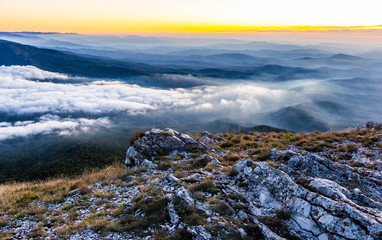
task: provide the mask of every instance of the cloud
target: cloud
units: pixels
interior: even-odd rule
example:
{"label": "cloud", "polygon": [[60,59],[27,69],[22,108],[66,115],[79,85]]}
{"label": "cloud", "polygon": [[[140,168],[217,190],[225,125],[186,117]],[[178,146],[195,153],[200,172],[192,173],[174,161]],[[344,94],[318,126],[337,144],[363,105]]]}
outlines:
{"label": "cloud", "polygon": [[0,67],[0,112],[18,115],[38,113],[72,113],[76,112],[95,113],[107,113],[117,111],[123,111],[132,114],[142,113],[146,111],[168,106],[173,106],[187,104],[190,97],[186,92],[181,92],[173,90],[160,90],[140,87],[136,85],[131,85],[116,81],[98,81],[85,84],[72,84],[45,82],[29,81],[30,78],[48,79],[53,77],[56,78],[67,79],[67,76],[55,73],[46,72],[31,66],[21,67],[3,67]]}
{"label": "cloud", "polygon": [[[149,88],[118,81],[113,81],[86,79],[79,83],[70,83],[72,78],[62,74],[47,72],[31,66],[16,66],[6,67],[2,66],[0,70],[0,120],[0,140],[18,136],[26,136],[32,134],[43,134],[55,132],[62,134],[71,134],[75,132],[84,131],[91,126],[110,126],[114,124],[128,125],[130,120],[147,116],[163,123],[174,118],[179,119],[187,119],[204,120],[220,118],[230,118],[247,122],[253,122],[258,113],[272,112],[289,106],[316,101],[331,101],[347,107],[347,109],[358,109],[354,112],[343,113],[345,117],[351,116],[358,122],[379,119],[380,111],[374,109],[380,109],[380,80],[366,81],[360,82],[356,79],[326,81],[310,79],[282,82],[266,82],[242,81],[236,80],[232,83],[225,82],[224,85],[211,85],[188,88],[164,89]],[[319,109],[305,109],[326,122],[340,123],[344,121],[340,116],[335,115],[331,112],[326,114]],[[45,81],[53,78],[63,80],[53,82]],[[182,81],[182,76],[175,76],[177,81]],[[129,116],[142,115],[138,118],[129,118]],[[6,119],[23,119],[19,121]],[[191,77],[185,76],[186,81]],[[165,78],[172,78],[168,74]],[[37,80],[46,80],[41,83]]]}
{"label": "cloud", "polygon": [[10,139],[16,137],[24,137],[29,135],[42,134],[49,134],[55,132],[60,135],[64,135],[89,131],[92,128],[99,126],[110,126],[110,120],[107,118],[90,119],[80,118],[76,119],[68,118],[61,119],[60,117],[52,115],[44,115],[37,121],[28,121],[16,122],[13,124],[5,122],[0,122],[0,140]]}
{"label": "cloud", "polygon": [[252,83],[243,83],[224,86],[209,86],[195,89],[190,92],[193,96],[192,101],[194,104],[187,106],[186,112],[192,112],[196,114],[212,114],[219,117],[233,117],[237,119],[244,119],[256,113],[272,111],[283,107],[305,102],[308,98],[303,91],[297,91],[285,89],[272,89]]}
{"label": "cloud", "polygon": [[33,66],[19,66],[15,65],[13,66],[0,66],[0,71],[1,77],[12,76],[13,78],[20,79],[38,79],[42,80],[47,79],[59,79],[66,80],[70,78],[69,76],[63,74],[45,71],[37,68]]}
{"label": "cloud", "polygon": [[[83,118],[95,115],[106,117],[113,113],[132,115],[144,114],[149,111],[164,112],[168,116],[172,114],[193,114],[197,117],[202,116],[245,118],[249,117],[255,113],[274,110],[282,107],[300,103],[307,101],[307,97],[303,90],[293,90],[296,86],[289,88],[285,85],[281,87],[269,86],[246,82],[242,82],[221,86],[206,86],[190,88],[164,89],[147,88],[118,81],[89,81],[85,78],[83,83],[78,84],[69,83],[71,78],[65,75],[43,71],[31,66],[15,66],[7,67],[1,66],[0,71],[0,114],[8,116],[29,116],[28,121],[16,122],[0,122],[0,140],[15,136],[26,136],[30,134],[36,134],[56,132],[68,134],[91,125],[105,123],[105,118],[89,119]],[[53,79],[52,78],[64,80],[60,82],[40,82],[35,80]],[[68,116],[61,120],[56,116]],[[73,114],[82,118],[72,118]],[[41,116],[36,121],[35,116]]]}
{"label": "cloud", "polygon": [[288,90],[278,89],[274,90],[248,83],[243,83],[225,86],[209,86],[186,89],[174,89],[166,90],[147,88],[116,81],[97,81],[84,84],[72,84],[31,81],[27,79],[46,79],[53,78],[69,79],[64,75],[43,71],[34,67],[28,66],[24,67],[18,66],[0,67],[0,112],[17,115],[50,113],[54,114],[79,112],[93,114],[106,114],[112,112],[124,112],[130,114],[144,113],[148,110],[172,110],[202,112],[221,111],[224,107],[224,111],[247,112],[252,113],[276,108],[281,106],[304,101],[304,95],[296,93],[292,96]]}

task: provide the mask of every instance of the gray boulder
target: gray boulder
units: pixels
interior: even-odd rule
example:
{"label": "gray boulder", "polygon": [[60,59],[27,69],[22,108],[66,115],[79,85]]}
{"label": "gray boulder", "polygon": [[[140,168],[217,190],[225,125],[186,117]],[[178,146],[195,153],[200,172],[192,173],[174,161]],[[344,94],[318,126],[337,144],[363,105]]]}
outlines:
{"label": "gray boulder", "polygon": [[186,189],[183,187],[179,188],[176,192],[176,196],[178,197],[186,203],[187,205],[192,206],[195,204],[195,201],[192,196],[191,192]]}
{"label": "gray boulder", "polygon": [[325,158],[304,151],[301,155],[294,155],[288,162],[288,166],[282,166],[281,169],[287,173],[292,177],[296,179],[301,177],[305,178],[309,177],[314,178],[331,179],[338,183],[346,185],[351,185],[356,187],[360,189],[362,193],[376,199],[380,201],[382,200],[382,186],[370,178],[367,178],[355,172],[353,172],[349,166],[337,164]]}
{"label": "gray boulder", "polygon": [[219,141],[214,140],[213,135],[206,131],[203,131],[202,134],[202,136],[199,141],[203,143],[208,146],[211,146],[219,144]]}
{"label": "gray boulder", "polygon": [[206,145],[199,141],[194,140],[190,136],[186,134],[180,133],[172,129],[167,128],[164,130],[154,128],[150,131],[145,132],[144,136],[136,140],[132,146],[127,150],[125,162],[127,166],[141,166],[146,160],[151,161],[156,155],[167,155],[171,152],[176,151],[180,152],[183,151],[188,151],[196,149],[205,150],[209,149]]}
{"label": "gray boulder", "polygon": [[[241,179],[245,175],[247,179],[247,186],[236,185],[237,191],[251,193],[245,195],[248,202],[250,202],[250,212],[258,218],[275,215],[279,211],[285,209],[290,209],[290,219],[286,222],[290,232],[303,239],[378,239],[382,233],[382,213],[379,209],[359,205],[346,197],[350,192],[330,180],[314,179],[310,184],[308,189],[299,185],[289,176],[285,172],[272,168],[264,163],[260,163],[251,173],[241,175]],[[244,173],[249,160],[243,160],[237,166],[237,170]],[[315,189],[317,192],[310,191]]]}

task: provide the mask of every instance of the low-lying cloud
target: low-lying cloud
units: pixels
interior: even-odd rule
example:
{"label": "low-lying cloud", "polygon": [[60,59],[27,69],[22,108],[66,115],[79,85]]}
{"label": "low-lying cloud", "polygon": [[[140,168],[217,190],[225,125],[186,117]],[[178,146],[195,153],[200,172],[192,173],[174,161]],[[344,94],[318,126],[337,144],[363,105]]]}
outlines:
{"label": "low-lying cloud", "polygon": [[[121,113],[129,115],[145,114],[149,111],[163,111],[179,113],[206,114],[221,117],[234,116],[238,119],[247,117],[255,113],[275,110],[282,107],[300,103],[307,101],[307,97],[303,90],[291,90],[286,87],[272,89],[252,83],[244,82],[221,86],[207,86],[190,88],[164,89],[147,88],[118,81],[107,81],[103,80],[74,84],[66,82],[70,77],[66,75],[44,71],[31,66],[15,66],[7,67],[1,66],[0,71],[0,114],[11,116],[43,116],[38,120],[8,123],[6,122],[0,123],[0,140],[14,136],[24,136],[39,133],[49,133],[58,129],[62,132],[71,131],[82,126],[98,123],[103,123],[104,119],[79,119],[71,118],[59,119],[45,118],[52,115],[69,116],[77,113],[95,115],[106,117],[111,113]],[[39,82],[38,80],[52,79],[63,79],[60,83],[47,81]]]}
{"label": "low-lying cloud", "polygon": [[22,67],[0,67],[0,112],[17,115],[40,113],[72,113],[76,112],[95,113],[106,113],[116,111],[124,111],[131,114],[143,113],[147,110],[151,110],[166,106],[188,105],[190,97],[189,93],[173,90],[157,90],[126,84],[116,81],[97,81],[86,84],[72,84],[45,82],[30,81],[26,76],[36,78],[38,75],[41,79],[58,78],[64,79],[68,76],[42,71],[34,67]]}
{"label": "low-lying cloud", "polygon": [[100,126],[108,126],[111,124],[108,118],[88,119],[84,118],[80,118],[76,119],[68,118],[61,119],[60,117],[52,115],[45,115],[40,117],[38,121],[20,121],[13,123],[4,122],[0,122],[0,140],[3,140],[15,137],[24,137],[29,135],[42,134],[58,133],[60,135],[66,135],[75,133],[79,133],[88,132],[92,128]]}
{"label": "low-lying cloud", "polygon": [[85,84],[71,84],[33,81],[27,79],[41,79],[58,78],[67,79],[69,76],[44,71],[30,66],[17,66],[6,67],[2,66],[0,70],[0,112],[21,115],[39,113],[72,113],[76,112],[95,113],[105,113],[117,111],[122,111],[132,114],[143,113],[148,110],[165,109],[175,108],[185,110],[210,111],[217,107],[231,108],[246,110],[253,112],[267,110],[277,107],[303,101],[305,96],[296,92],[292,97],[289,90],[274,90],[258,86],[252,83],[242,83],[225,86],[207,86],[188,89],[174,89],[166,90],[147,88],[116,81],[97,81]]}
{"label": "low-lying cloud", "polygon": [[50,79],[59,79],[66,80],[70,78],[70,77],[64,74],[56,73],[42,70],[37,68],[33,66],[19,66],[16,65],[12,66],[0,66],[0,76],[3,78],[11,76],[12,78],[19,79],[37,79],[41,80]]}

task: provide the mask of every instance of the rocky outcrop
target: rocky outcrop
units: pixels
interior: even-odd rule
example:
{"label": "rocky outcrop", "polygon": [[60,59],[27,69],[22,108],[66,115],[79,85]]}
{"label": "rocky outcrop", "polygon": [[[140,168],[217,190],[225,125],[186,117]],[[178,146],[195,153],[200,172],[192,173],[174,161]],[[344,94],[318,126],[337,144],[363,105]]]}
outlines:
{"label": "rocky outcrop", "polygon": [[[335,163],[321,156],[304,151],[298,152],[291,150],[281,151],[273,148],[270,152],[269,161],[280,161],[282,165],[277,169],[272,167],[263,162],[255,162],[250,159],[243,159],[235,165],[235,176],[231,177],[223,174],[215,175],[215,185],[220,185],[224,194],[237,194],[246,200],[240,203],[228,198],[226,204],[227,211],[240,221],[245,222],[251,221],[257,225],[262,239],[284,239],[293,238],[322,240],[327,239],[380,239],[382,235],[382,189],[378,182],[356,173],[350,166]],[[204,132],[199,142],[187,136],[170,129],[163,130],[153,129],[137,140],[127,153],[126,164],[144,165],[158,154],[187,151],[198,148],[204,150],[219,143],[211,134]],[[180,185],[182,180],[170,175],[162,182],[164,189],[169,189],[165,184],[170,183],[174,192],[167,208],[173,225],[179,225],[179,216],[174,207],[174,198],[178,199],[189,207],[194,207],[212,217],[216,214],[210,206],[194,197],[192,192]],[[211,235],[204,227],[198,226],[189,230],[196,239],[210,239]],[[189,174],[184,180],[198,182],[205,181],[211,174],[203,172]],[[204,153],[198,160],[222,168],[222,163],[214,157]],[[247,234],[243,228],[237,230],[242,237]],[[280,214],[284,216],[282,221],[278,220]],[[272,224],[281,224],[272,228]],[[240,204],[244,206],[237,209]]]}
{"label": "rocky outcrop", "polygon": [[[310,152],[291,144],[282,150],[274,148],[264,151],[259,145],[274,137],[273,133],[262,140],[259,136],[225,135],[228,140],[203,132],[199,140],[195,140],[189,136],[170,129],[161,130],[153,129],[137,139],[127,152],[126,161],[128,167],[122,177],[69,192],[60,203],[43,202],[46,196],[40,198],[28,195],[28,207],[47,207],[47,212],[44,217],[54,220],[59,212],[64,212],[63,217],[65,221],[71,218],[76,224],[71,239],[123,239],[198,239],[202,240],[239,239],[283,240],[287,239],[322,240],[343,240],[358,239],[367,240],[382,239],[382,186],[381,182],[382,158],[382,132],[363,128],[358,130],[359,136],[352,132],[343,135],[352,135],[351,141],[345,138],[329,150]],[[36,221],[30,222],[33,217],[29,216],[23,220],[19,220],[8,212],[6,218],[12,223],[0,228],[0,233],[14,231],[16,239],[21,236],[16,232],[28,233],[39,226]],[[63,238],[61,227],[52,228],[50,224],[43,228],[49,230],[48,236],[52,238]],[[336,147],[345,149],[346,153],[342,152],[348,159],[333,158],[333,152]],[[364,159],[369,165],[357,165],[360,158]],[[221,142],[238,142],[225,148]],[[292,135],[280,135],[281,142]],[[353,151],[346,150],[346,144],[351,144]],[[252,152],[262,154],[261,158],[251,155]],[[357,143],[354,139],[361,139],[363,143]],[[368,140],[372,142],[368,149],[363,145],[370,144]],[[90,228],[85,228],[86,224],[92,224]],[[0,223],[4,221],[0,215]]]}
{"label": "rocky outcrop", "polygon": [[377,130],[381,130],[382,128],[382,123],[368,122],[366,124],[366,128],[371,129]]}
{"label": "rocky outcrop", "polygon": [[223,139],[218,137],[215,137],[210,133],[206,131],[204,131],[201,133],[201,137],[199,141],[203,143],[208,146],[211,146],[219,144]]}
{"label": "rocky outcrop", "polygon": [[[238,194],[245,199],[247,212],[243,209],[237,210],[231,207],[237,204],[231,199],[227,199],[227,209],[241,221],[252,221],[256,223],[264,239],[278,239],[293,238],[322,240],[327,239],[379,239],[382,235],[382,190],[380,185],[373,180],[359,174],[350,167],[346,165],[337,164],[321,156],[304,151],[298,153],[292,150],[281,151],[276,149],[271,149],[269,161],[278,161],[282,163],[278,170],[262,162],[255,162],[250,159],[243,159],[235,165],[236,176],[230,178],[225,175],[218,175],[214,183],[223,186],[223,191],[227,194]],[[185,135],[169,129],[164,131],[153,129],[131,147],[128,152],[128,159],[138,163],[145,159],[153,156],[161,151],[183,151],[188,149],[215,145],[218,143],[211,134],[204,132],[199,143]],[[197,206],[205,212],[213,215],[209,207],[195,198],[192,193],[183,187],[179,187],[174,195],[189,206]],[[279,213],[284,211],[285,218],[282,223],[284,233],[275,231],[268,227],[270,219],[277,218]],[[222,167],[221,162],[215,158],[205,154],[199,158],[200,161],[207,162]],[[207,176],[202,173],[194,173],[185,178],[191,181],[203,181]],[[210,239],[205,229],[194,228],[191,233],[204,236],[199,239]],[[178,217],[170,207],[172,223]],[[246,234],[244,229],[238,230],[242,236]]]}
{"label": "rocky outcrop", "polygon": [[382,201],[382,187],[377,183],[371,179],[352,171],[348,165],[343,165],[336,164],[329,160],[324,158],[317,155],[306,152],[303,152],[299,155],[295,155],[288,161],[286,166],[283,166],[280,168],[286,172],[295,179],[302,179],[314,178],[331,179],[336,182],[341,184],[348,185],[354,189],[361,189],[364,194]]}
{"label": "rocky outcrop", "polygon": [[334,182],[327,179],[323,179],[313,178],[306,187],[300,185],[293,181],[293,179],[284,172],[273,168],[264,163],[260,163],[256,168],[249,170],[250,167],[242,167],[243,165],[248,166],[250,161],[244,160],[237,165],[236,169],[239,173],[236,181],[241,182],[234,187],[236,191],[245,195],[250,205],[250,213],[259,218],[266,216],[276,215],[278,211],[287,210],[290,217],[286,224],[290,232],[303,239],[377,239],[382,236],[382,212],[376,208],[359,205],[347,197],[351,193]]}
{"label": "rocky outcrop", "polygon": [[140,166],[144,165],[144,167],[152,168],[156,166],[150,161],[154,160],[154,157],[160,155],[168,155],[174,151],[178,152],[187,151],[198,149],[205,151],[209,148],[203,143],[195,140],[186,134],[180,133],[172,129],[168,128],[164,130],[156,129],[155,128],[150,131],[145,132],[143,136],[135,141],[133,145],[128,148],[126,155],[125,164],[128,166]]}

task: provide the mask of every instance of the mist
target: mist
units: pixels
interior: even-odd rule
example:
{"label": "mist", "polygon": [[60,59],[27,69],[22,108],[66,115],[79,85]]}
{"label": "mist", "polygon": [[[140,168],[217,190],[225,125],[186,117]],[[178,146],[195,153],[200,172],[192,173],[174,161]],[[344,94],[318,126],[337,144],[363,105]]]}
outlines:
{"label": "mist", "polygon": [[80,174],[84,169],[101,167],[123,160],[131,138],[135,132],[155,127],[164,128],[168,127],[197,135],[204,130],[217,133],[234,132],[250,133],[259,125],[268,125],[260,128],[274,131],[333,131],[363,125],[368,121],[382,122],[382,49],[379,43],[365,39],[361,41],[348,41],[338,34],[332,34],[327,38],[313,38],[307,34],[303,39],[294,34],[281,33],[248,35],[178,36],[113,36],[28,32],[4,33],[0,34],[0,181],[45,179],[50,176]]}
{"label": "mist", "polygon": [[[187,129],[220,119],[246,126],[264,124],[295,131],[322,131],[337,130],[356,126],[370,120],[381,121],[381,100],[382,53],[379,44],[353,45],[341,40],[344,33],[333,31],[327,42],[277,41],[271,40],[277,33],[269,34],[269,41],[263,41],[263,34],[251,35],[253,39],[243,38],[238,35],[234,38],[223,36],[218,37],[200,36],[118,36],[20,32],[16,33],[0,33],[0,38],[4,39],[2,48],[5,54],[0,67],[0,116],[1,140],[37,134],[66,134],[83,132],[91,126],[94,130],[98,125],[111,128],[118,126],[128,128],[161,125],[173,125]],[[37,48],[16,44],[16,42],[33,46]],[[16,54],[11,51],[16,48],[20,48]]]}

